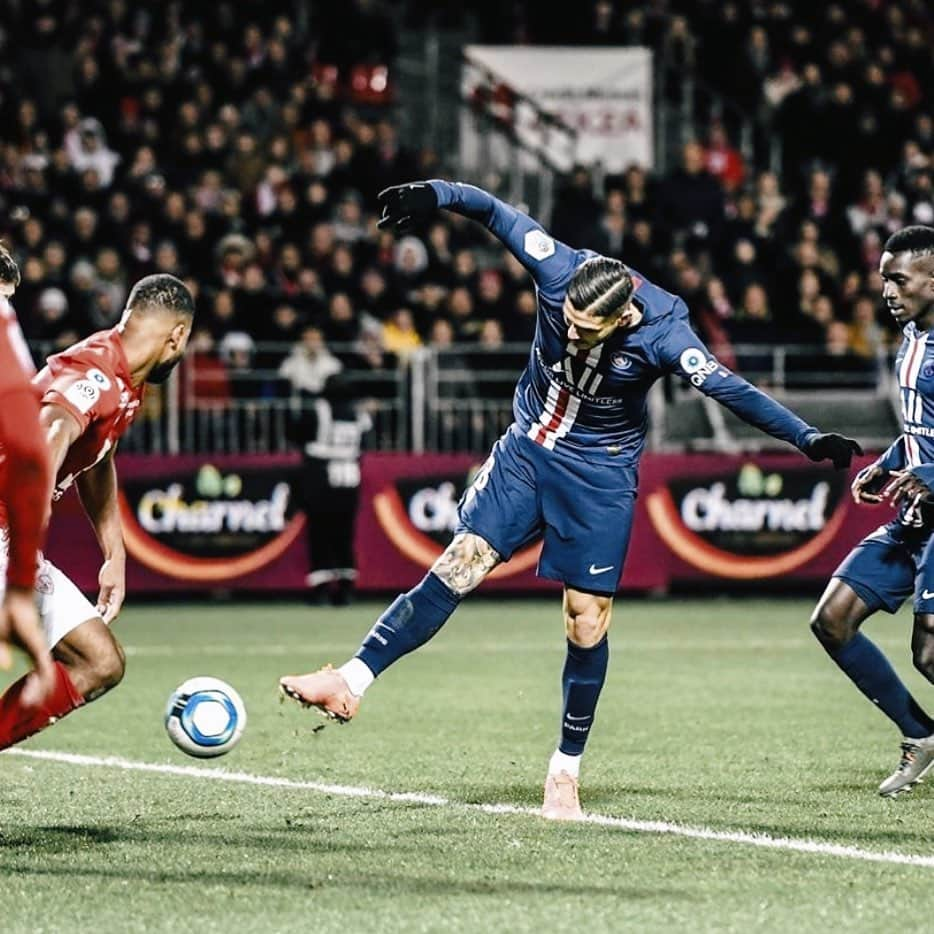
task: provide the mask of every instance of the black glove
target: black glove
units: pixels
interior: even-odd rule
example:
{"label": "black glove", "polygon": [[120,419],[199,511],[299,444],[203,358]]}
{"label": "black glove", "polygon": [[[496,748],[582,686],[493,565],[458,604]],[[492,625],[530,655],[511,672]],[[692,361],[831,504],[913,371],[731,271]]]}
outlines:
{"label": "black glove", "polygon": [[854,455],[862,455],[863,451],[857,442],[838,434],[829,433],[814,435],[801,450],[811,461],[831,460],[835,469],[848,468]]}
{"label": "black glove", "polygon": [[438,198],[432,186],[425,182],[416,182],[384,189],[378,196],[381,213],[378,225],[379,229],[390,228],[395,234],[403,233],[415,223],[431,216],[438,208]]}

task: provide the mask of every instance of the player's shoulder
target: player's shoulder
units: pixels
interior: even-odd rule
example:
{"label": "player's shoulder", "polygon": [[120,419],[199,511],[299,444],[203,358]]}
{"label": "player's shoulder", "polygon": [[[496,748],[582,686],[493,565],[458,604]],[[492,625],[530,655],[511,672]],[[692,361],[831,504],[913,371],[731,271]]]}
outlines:
{"label": "player's shoulder", "polygon": [[688,313],[687,306],[680,297],[670,292],[653,282],[636,269],[629,267],[633,282],[633,298],[643,314],[643,322],[653,325],[661,323],[664,319],[679,318],[687,319]]}
{"label": "player's shoulder", "polygon": [[[115,329],[96,332],[48,359],[47,363],[56,376],[68,373],[86,373],[90,370],[96,371],[106,377],[107,382],[112,382],[125,375],[125,356],[119,334]],[[98,379],[98,383],[102,385],[105,381]]]}

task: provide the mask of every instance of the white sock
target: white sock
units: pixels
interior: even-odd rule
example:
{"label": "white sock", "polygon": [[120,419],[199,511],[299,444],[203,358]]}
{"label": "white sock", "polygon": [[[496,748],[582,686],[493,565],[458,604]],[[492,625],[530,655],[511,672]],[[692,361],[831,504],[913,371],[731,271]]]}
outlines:
{"label": "white sock", "polygon": [[550,759],[548,771],[550,775],[556,775],[563,771],[575,778],[579,778],[580,765],[582,757],[580,754],[576,755],[571,755],[565,754],[559,750],[556,750]]}
{"label": "white sock", "polygon": [[354,657],[344,664],[338,670],[345,680],[352,694],[359,697],[363,695],[368,687],[374,682],[375,676],[365,663],[358,658]]}

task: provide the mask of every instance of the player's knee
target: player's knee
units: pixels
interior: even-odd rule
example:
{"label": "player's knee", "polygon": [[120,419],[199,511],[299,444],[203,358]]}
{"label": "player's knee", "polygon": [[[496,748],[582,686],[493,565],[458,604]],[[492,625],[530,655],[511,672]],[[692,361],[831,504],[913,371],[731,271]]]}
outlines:
{"label": "player's knee", "polygon": [[609,608],[594,603],[579,609],[568,607],[565,614],[566,637],[574,644],[583,648],[589,648],[598,644],[606,634],[609,624]]}
{"label": "player's knee", "polygon": [[86,700],[93,700],[117,686],[122,681],[125,671],[125,652],[116,640],[112,640],[109,646],[96,653],[87,674],[88,683],[84,695]]}
{"label": "player's knee", "polygon": [[810,623],[811,630],[815,636],[825,647],[833,649],[840,648],[851,640],[857,631],[857,627],[844,615],[835,611],[831,605],[820,605],[813,614]]}

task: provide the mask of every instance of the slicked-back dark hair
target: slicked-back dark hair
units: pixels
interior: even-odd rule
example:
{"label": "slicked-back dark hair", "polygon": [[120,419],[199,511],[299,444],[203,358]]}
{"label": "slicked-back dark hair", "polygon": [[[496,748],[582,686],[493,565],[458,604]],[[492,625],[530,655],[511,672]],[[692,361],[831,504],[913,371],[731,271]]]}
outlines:
{"label": "slicked-back dark hair", "polygon": [[126,307],[132,311],[154,309],[173,311],[182,316],[193,318],[195,309],[193,296],[188,288],[180,279],[168,274],[153,274],[140,279],[133,287],[128,298]]}
{"label": "slicked-back dark hair", "polygon": [[893,253],[908,252],[917,255],[927,255],[934,254],[934,227],[922,225],[913,225],[901,229],[890,236],[884,246],[884,251]]}
{"label": "slicked-back dark hair", "polygon": [[16,262],[5,245],[0,241],[0,281],[11,284],[15,287],[19,286],[21,279],[20,271]]}
{"label": "slicked-back dark hair", "polygon": [[618,260],[598,255],[586,261],[578,267],[573,276],[567,292],[567,297],[574,309],[581,312],[585,312],[599,318],[607,318],[619,312],[629,301],[633,293],[634,287],[631,274],[627,266]]}

